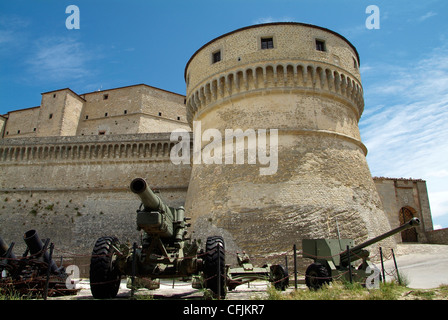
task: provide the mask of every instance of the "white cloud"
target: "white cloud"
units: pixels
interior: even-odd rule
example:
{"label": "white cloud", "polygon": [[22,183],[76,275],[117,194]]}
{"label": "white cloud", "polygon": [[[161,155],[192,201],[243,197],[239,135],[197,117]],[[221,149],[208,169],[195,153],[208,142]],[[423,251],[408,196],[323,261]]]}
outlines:
{"label": "white cloud", "polygon": [[442,191],[440,192],[434,192],[430,193],[429,197],[430,199],[430,205],[433,218],[437,218],[438,217],[446,214],[446,211],[448,207],[448,191]]}
{"label": "white cloud", "polygon": [[30,22],[29,20],[23,17],[16,15],[12,14],[2,15],[4,14],[0,15],[0,27],[8,28],[10,30],[17,30],[25,28],[29,26]]}
{"label": "white cloud", "polygon": [[26,19],[16,15],[6,15],[0,14],[0,51],[3,52],[9,52],[7,53],[17,52],[19,47],[23,46],[26,42],[26,37],[25,32],[26,28],[30,25],[30,22]]}
{"label": "white cloud", "polygon": [[0,44],[4,45],[6,43],[13,41],[15,37],[14,36],[14,32],[9,30],[0,30]]}
{"label": "white cloud", "polygon": [[91,72],[88,67],[87,63],[92,60],[92,56],[82,43],[71,38],[56,37],[52,38],[42,38],[35,42],[35,50],[30,58],[26,62],[32,75],[37,79],[51,81],[66,81],[72,79],[78,79],[90,74]]}
{"label": "white cloud", "polygon": [[432,11],[431,11],[429,12],[424,15],[418,18],[420,19],[417,19],[421,22],[422,22],[432,17],[437,15],[438,14]]}
{"label": "white cloud", "polygon": [[428,173],[428,176],[439,177],[448,177],[448,170],[444,169],[440,170],[438,170]]}
{"label": "white cloud", "polygon": [[369,78],[363,80],[366,103],[366,110],[360,122],[360,128],[363,140],[369,151],[367,158],[373,176],[380,176],[412,178],[420,178],[426,180],[433,218],[448,214],[448,183],[446,179],[448,172],[448,50],[444,48],[438,48],[429,57],[404,67],[377,65],[370,65],[368,71],[372,74],[377,73],[375,79],[369,82]]}

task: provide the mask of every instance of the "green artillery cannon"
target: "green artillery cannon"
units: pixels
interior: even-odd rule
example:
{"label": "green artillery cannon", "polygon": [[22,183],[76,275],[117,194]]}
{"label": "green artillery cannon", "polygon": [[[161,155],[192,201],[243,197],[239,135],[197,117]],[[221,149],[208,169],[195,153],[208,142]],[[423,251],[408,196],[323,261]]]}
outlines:
{"label": "green artillery cannon", "polygon": [[[326,283],[330,283],[333,279],[340,278],[348,280],[351,275],[351,281],[356,281],[362,283],[371,275],[375,268],[369,260],[369,251],[365,250],[366,247],[407,229],[418,226],[420,223],[419,219],[413,218],[405,224],[381,235],[355,246],[353,240],[349,239],[302,239],[303,258],[312,258],[315,261],[306,269],[305,276],[305,281],[307,286],[311,289],[318,289]],[[357,268],[354,263],[361,258],[363,262]]]}
{"label": "green artillery cannon", "polygon": [[278,290],[285,290],[289,284],[289,278],[287,270],[281,265],[273,265],[267,264],[261,267],[256,267],[251,263],[248,254],[244,253],[237,253],[237,258],[239,267],[235,268],[231,268],[227,265],[227,286],[229,290],[232,290],[239,285],[256,280],[267,280],[273,283],[274,287]]}
{"label": "green artillery cannon", "polygon": [[[131,278],[131,288],[140,287],[145,287],[149,289],[156,289],[160,286],[159,279],[174,278],[193,278],[192,287],[197,288],[209,288],[217,297],[225,297],[228,283],[232,283],[231,289],[236,286],[236,282],[231,280],[232,275],[225,263],[225,245],[222,236],[211,236],[206,239],[205,250],[199,248],[199,242],[186,237],[189,224],[183,207],[175,208],[167,206],[148,186],[145,180],[141,178],[135,178],[130,185],[131,191],[140,197],[142,204],[136,216],[137,229],[143,231],[143,236],[140,245],[135,244],[131,247],[120,243],[116,237],[112,236],[101,237],[97,240],[93,249],[90,266],[90,288],[94,298],[114,298],[118,292],[122,275]],[[283,274],[279,274],[277,267],[272,267],[272,272],[268,270],[272,280],[280,279]],[[264,275],[267,270],[263,269]]]}

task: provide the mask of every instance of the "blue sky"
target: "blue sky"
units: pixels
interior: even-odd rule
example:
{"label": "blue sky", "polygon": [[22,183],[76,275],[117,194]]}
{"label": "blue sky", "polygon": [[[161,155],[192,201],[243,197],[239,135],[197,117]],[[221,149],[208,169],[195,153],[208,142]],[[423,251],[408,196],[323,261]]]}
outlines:
{"label": "blue sky", "polygon": [[[204,44],[215,37],[242,27],[264,22],[287,21],[310,23],[336,31],[353,43],[360,55],[362,81],[365,95],[365,110],[360,122],[361,136],[369,151],[367,158],[373,176],[416,178],[426,179],[434,224],[438,227],[448,227],[448,0],[407,1],[353,0],[274,0],[187,0],[144,1],[140,0],[116,1],[74,1],[53,0],[13,1],[0,0],[0,115],[9,111],[41,105],[41,93],[68,87],[79,94],[93,91],[143,83],[185,95],[184,68],[191,55]],[[77,5],[80,11],[80,29],[66,29],[66,8],[70,5]],[[376,5],[380,11],[380,29],[368,29],[365,22],[370,15],[365,9],[370,5]]]}

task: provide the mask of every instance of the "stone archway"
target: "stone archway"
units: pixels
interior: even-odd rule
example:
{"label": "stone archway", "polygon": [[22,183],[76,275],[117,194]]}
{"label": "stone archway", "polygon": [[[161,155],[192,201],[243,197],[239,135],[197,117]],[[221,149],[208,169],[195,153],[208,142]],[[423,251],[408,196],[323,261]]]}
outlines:
{"label": "stone archway", "polygon": [[[404,224],[414,217],[416,216],[416,210],[411,207],[402,207],[399,212],[399,218],[400,226]],[[411,228],[401,232],[402,243],[403,242],[418,242],[418,236],[416,228]]]}

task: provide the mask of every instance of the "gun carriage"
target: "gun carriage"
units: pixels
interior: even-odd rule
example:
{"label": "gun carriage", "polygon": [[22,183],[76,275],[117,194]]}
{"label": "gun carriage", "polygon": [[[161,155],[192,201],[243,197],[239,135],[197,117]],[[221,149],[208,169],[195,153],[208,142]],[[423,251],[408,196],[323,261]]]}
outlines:
{"label": "gun carriage", "polygon": [[277,265],[268,265],[255,270],[246,263],[244,267],[233,269],[226,265],[224,239],[220,236],[209,236],[206,241],[205,248],[200,248],[200,242],[187,237],[187,228],[190,227],[189,218],[185,217],[185,211],[183,207],[176,208],[167,206],[148,186],[145,180],[141,178],[135,178],[130,185],[130,190],[140,198],[142,204],[137,211],[136,221],[138,230],[142,230],[143,236],[140,245],[135,244],[131,247],[120,243],[115,236],[102,237],[97,240],[92,253],[90,268],[90,285],[92,294],[96,298],[112,298],[116,296],[119,289],[121,278],[127,275],[131,280],[131,288],[142,286],[155,290],[160,284],[160,279],[169,278],[192,278],[192,287],[197,288],[209,288],[216,296],[225,297],[228,288],[233,289],[240,284],[257,279],[267,279],[284,288],[287,283],[287,273],[283,268]]}

